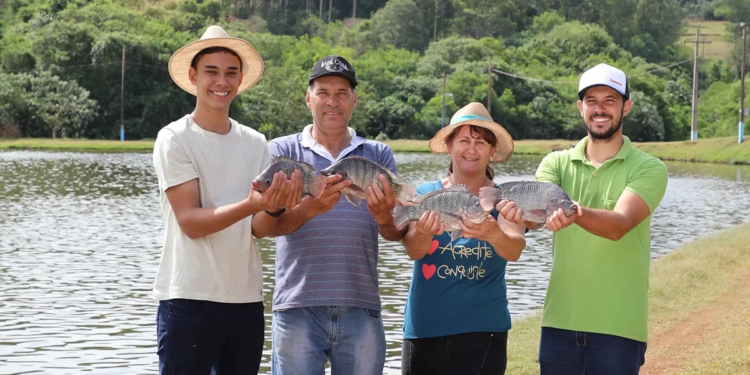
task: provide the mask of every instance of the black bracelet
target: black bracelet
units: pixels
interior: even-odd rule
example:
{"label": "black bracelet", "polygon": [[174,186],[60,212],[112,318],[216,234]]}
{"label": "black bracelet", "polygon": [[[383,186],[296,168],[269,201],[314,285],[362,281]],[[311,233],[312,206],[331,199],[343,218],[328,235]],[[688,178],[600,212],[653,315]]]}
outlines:
{"label": "black bracelet", "polygon": [[283,208],[282,209],[274,213],[272,213],[267,210],[264,211],[269,215],[273,217],[277,217],[284,213],[286,210],[287,209]]}

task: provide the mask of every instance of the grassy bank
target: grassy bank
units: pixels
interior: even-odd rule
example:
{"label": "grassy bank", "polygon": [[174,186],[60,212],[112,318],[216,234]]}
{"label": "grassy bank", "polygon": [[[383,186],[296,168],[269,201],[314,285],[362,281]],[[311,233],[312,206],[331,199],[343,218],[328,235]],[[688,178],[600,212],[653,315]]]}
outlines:
{"label": "grassy bank", "polygon": [[104,152],[108,153],[119,152],[151,152],[153,149],[154,140],[125,141],[123,142],[112,140],[59,139],[35,138],[24,138],[22,139],[0,139],[0,150],[27,150],[48,151],[71,152]]}
{"label": "grassy bank", "polygon": [[[724,137],[726,138],[704,139],[695,142],[687,141],[636,143],[636,147],[655,156],[667,160],[735,164],[750,164],[750,140],[741,144],[737,143],[736,137]],[[126,141],[98,140],[50,139],[0,139],[0,150],[30,150],[84,152],[151,152],[153,147],[153,140]],[[573,140],[520,140],[515,143],[515,154],[543,155],[555,150],[570,148],[577,141]],[[429,152],[427,141],[423,140],[391,140],[386,142],[395,152]]]}
{"label": "grassy bank", "polygon": [[[712,236],[694,241],[652,263],[650,280],[649,303],[649,319],[650,341],[642,374],[727,375],[750,373],[750,331],[745,328],[750,315],[750,224],[744,224]],[[538,374],[539,316],[535,315],[515,322],[509,338],[508,374]]]}

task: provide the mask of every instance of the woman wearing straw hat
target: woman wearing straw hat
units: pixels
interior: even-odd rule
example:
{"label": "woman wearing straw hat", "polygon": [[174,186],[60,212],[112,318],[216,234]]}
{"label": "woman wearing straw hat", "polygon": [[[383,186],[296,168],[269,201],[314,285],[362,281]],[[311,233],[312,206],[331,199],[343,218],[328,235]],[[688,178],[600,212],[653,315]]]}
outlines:
{"label": "woman wearing straw hat", "polygon": [[[507,333],[511,326],[506,297],[505,269],[507,261],[518,261],[525,244],[525,225],[514,223],[520,221],[520,211],[514,204],[504,201],[499,203],[483,223],[475,224],[467,220],[462,223],[463,237],[452,241],[435,212],[427,212],[416,222],[411,222],[402,242],[410,258],[415,260],[412,282],[406,304],[402,361],[402,373],[406,375],[431,374],[503,374],[506,368]],[[458,185],[464,185],[476,196],[482,186],[493,186],[494,172],[489,163],[506,161],[511,155],[514,147],[512,138],[502,126],[494,122],[483,105],[479,103],[471,103],[454,113],[450,125],[440,130],[428,144],[432,152],[450,154],[448,176],[441,180],[422,184],[417,187],[417,195]]]}
{"label": "woman wearing straw hat", "polygon": [[264,135],[229,118],[229,107],[234,97],[257,83],[263,71],[263,59],[246,40],[231,37],[219,26],[209,26],[200,40],[188,44],[174,53],[169,62],[169,73],[177,85],[197,98],[195,110],[161,129],[155,142],[153,161],[158,180],[162,212],[165,222],[164,242],[153,294],[159,301],[157,312],[157,337],[160,374],[186,374],[207,375],[213,371],[222,374],[258,373],[263,347],[265,331],[261,258],[252,233],[251,220],[254,215],[274,215],[299,203],[302,191],[301,176],[295,171],[290,181],[281,171],[274,177],[271,187],[262,195],[252,190],[252,180],[270,164],[270,155]]}

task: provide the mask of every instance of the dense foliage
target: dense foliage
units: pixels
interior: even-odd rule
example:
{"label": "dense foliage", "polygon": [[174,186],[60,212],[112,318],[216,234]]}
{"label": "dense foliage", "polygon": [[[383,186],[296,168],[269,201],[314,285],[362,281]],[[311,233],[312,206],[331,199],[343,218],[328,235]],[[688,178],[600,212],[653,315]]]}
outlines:
{"label": "dense foliage", "polygon": [[[624,132],[639,141],[679,140],[689,138],[692,89],[692,54],[678,43],[686,15],[709,19],[750,20],[750,0],[560,0],[233,0],[125,0],[0,0],[0,136],[118,138],[122,99],[127,139],[153,138],[162,126],[192,110],[195,100],[171,82],[166,67],[170,55],[184,43],[198,38],[209,24],[220,24],[232,35],[248,39],[264,57],[266,69],[260,83],[234,101],[230,116],[273,137],[298,131],[311,120],[304,102],[307,75],[315,60],[333,53],[349,58],[361,83],[352,127],[370,137],[429,139],[441,125],[443,81],[445,75],[446,123],[455,110],[471,101],[487,102],[489,92],[492,117],[508,128],[514,138],[578,138],[584,134],[575,96],[579,74],[600,61],[615,65],[629,73],[635,111],[625,121]],[[735,59],[701,62],[699,124],[701,137],[736,135],[739,71]],[[124,93],[121,97],[121,74],[123,46],[126,60]],[[736,38],[738,26],[728,23],[728,38]],[[493,71],[488,91],[488,64],[491,57]],[[530,80],[504,75],[501,71],[536,79]]]}

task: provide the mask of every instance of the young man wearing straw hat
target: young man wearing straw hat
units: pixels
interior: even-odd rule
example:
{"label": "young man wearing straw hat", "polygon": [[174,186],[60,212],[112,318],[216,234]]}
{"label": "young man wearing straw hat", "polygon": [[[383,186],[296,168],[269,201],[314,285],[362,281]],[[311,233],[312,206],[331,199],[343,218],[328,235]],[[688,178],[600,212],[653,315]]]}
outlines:
{"label": "young man wearing straw hat", "polygon": [[207,375],[213,370],[218,374],[258,373],[264,340],[264,317],[261,258],[252,233],[251,218],[265,215],[272,221],[283,208],[297,205],[303,192],[299,172],[293,173],[290,181],[281,171],[274,176],[271,187],[262,195],[252,190],[251,181],[270,164],[271,158],[265,138],[262,134],[229,118],[229,107],[234,97],[253,86],[262,77],[263,59],[247,41],[231,37],[219,26],[210,26],[199,40],[186,45],[173,54],[169,62],[169,73],[177,85],[197,98],[195,110],[161,129],[156,139],[153,160],[160,191],[160,202],[166,226],[163,248],[153,293],[159,304],[157,311],[157,336],[160,374],[184,374]]}
{"label": "young man wearing straw hat", "polygon": [[536,180],[560,185],[578,205],[577,214],[568,217],[560,210],[547,219],[546,226],[553,231],[553,264],[543,312],[539,361],[542,375],[591,374],[635,375],[644,363],[648,338],[647,321],[647,307],[651,242],[650,225],[652,215],[664,196],[668,178],[666,166],[659,159],[635,149],[628,137],[622,134],[622,121],[632,108],[627,78],[620,69],[601,63],[585,72],[580,78],[578,107],[588,133],[573,149],[551,153],[544,158],[536,173]]}
{"label": "young man wearing straw hat", "polygon": [[[335,182],[340,178],[332,175],[333,180],[321,198],[305,197],[299,206],[291,209],[276,222],[269,225],[267,217],[258,217],[252,223],[258,237],[276,235],[276,282],[273,301],[273,339],[272,366],[274,375],[323,374],[327,358],[333,374],[382,375],[385,358],[385,341],[378,285],[378,233],[388,240],[399,240],[404,232],[394,228],[391,210],[395,205],[394,196],[384,176],[380,177],[386,191],[381,191],[376,184],[367,188],[367,200],[356,207],[342,197],[340,191],[351,184],[350,180]],[[375,161],[396,173],[396,164],[388,145],[360,137],[348,125],[357,102],[355,69],[341,56],[326,56],[315,63],[309,78],[306,102],[314,120],[299,133],[274,139],[270,143],[271,155],[282,155],[309,163],[320,171],[346,156],[359,156]]]}

